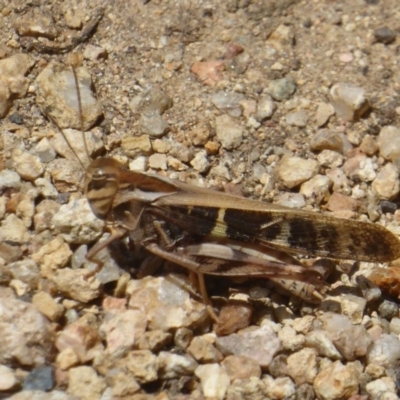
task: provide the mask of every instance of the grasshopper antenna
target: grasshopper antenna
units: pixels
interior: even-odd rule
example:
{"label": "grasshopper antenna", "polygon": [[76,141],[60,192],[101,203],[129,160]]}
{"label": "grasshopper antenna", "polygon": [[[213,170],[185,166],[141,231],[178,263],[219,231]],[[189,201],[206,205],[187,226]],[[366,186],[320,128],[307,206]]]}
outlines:
{"label": "grasshopper antenna", "polygon": [[[89,162],[91,161],[89,153],[87,141],[84,132],[82,107],[81,96],[78,79],[75,68],[72,65],[71,67],[77,93],[78,111],[79,115],[80,129],[82,133],[85,151]],[[48,117],[52,123],[56,126],[58,130],[61,134],[70,149],[81,166],[84,171],[86,168],[84,164],[73,147],[63,131],[51,115],[48,115]]]}
{"label": "grasshopper antenna", "polygon": [[81,95],[77,74],[75,69],[72,65],[71,67],[74,78],[75,84],[77,91],[78,112],[79,112],[80,127],[82,134],[84,143],[85,151],[89,161],[91,160],[87,142],[86,137],[84,133],[83,118],[82,106]]}

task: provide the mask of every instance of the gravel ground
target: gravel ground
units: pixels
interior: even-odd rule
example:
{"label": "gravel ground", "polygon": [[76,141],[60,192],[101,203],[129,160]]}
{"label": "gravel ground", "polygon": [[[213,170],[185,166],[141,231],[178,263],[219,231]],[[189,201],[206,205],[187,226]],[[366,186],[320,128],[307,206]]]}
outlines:
{"label": "gravel ground", "polygon": [[225,2],[171,1],[0,1],[0,125],[2,158],[0,172],[0,398],[23,399],[354,399],[392,400],[400,394],[400,322],[398,304],[400,293],[398,268],[386,264],[335,262],[325,300],[309,304],[266,280],[235,280],[208,278],[207,287],[220,320],[214,324],[184,270],[150,260],[148,266],[159,270],[142,278],[137,277],[138,257],[120,241],[98,255],[104,265],[97,277],[85,278],[94,265],[84,258],[88,248],[104,238],[104,224],[93,215],[82,192],[84,171],[53,122],[62,127],[85,166],[88,162],[83,145],[76,90],[70,65],[75,66],[80,84],[85,133],[92,159],[107,153],[133,170],[153,172],[195,185],[213,188],[276,204],[380,224],[400,236],[399,192],[400,142],[400,72],[397,64],[400,23],[400,10],[396,0],[310,1],[229,0]]}

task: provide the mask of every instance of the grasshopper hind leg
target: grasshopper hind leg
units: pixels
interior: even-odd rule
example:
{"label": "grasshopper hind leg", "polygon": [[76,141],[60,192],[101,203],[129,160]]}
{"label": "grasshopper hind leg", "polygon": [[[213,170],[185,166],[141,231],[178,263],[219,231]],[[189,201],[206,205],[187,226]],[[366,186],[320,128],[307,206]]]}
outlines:
{"label": "grasshopper hind leg", "polygon": [[193,274],[197,277],[200,292],[202,299],[211,318],[216,322],[218,322],[218,318],[214,311],[206,289],[204,278],[204,274],[198,271],[200,267],[198,263],[194,261],[189,258],[179,255],[169,251],[164,250],[155,243],[149,243],[144,246],[146,250],[155,255],[163,259],[182,266],[186,268]]}

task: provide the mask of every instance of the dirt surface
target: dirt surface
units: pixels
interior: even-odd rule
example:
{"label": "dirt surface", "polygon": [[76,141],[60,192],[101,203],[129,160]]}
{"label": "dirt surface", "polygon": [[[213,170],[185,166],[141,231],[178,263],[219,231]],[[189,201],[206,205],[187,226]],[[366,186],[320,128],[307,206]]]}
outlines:
{"label": "dirt surface", "polygon": [[[29,88],[23,95],[9,96],[8,108],[1,122],[3,169],[14,170],[19,158],[11,153],[16,147],[36,156],[36,144],[45,137],[51,139],[58,133],[54,125],[40,110],[34,83],[38,75],[53,61],[85,67],[92,77],[95,94],[104,112],[93,128],[105,143],[93,154],[114,156],[127,165],[132,162],[147,172],[154,172],[192,184],[234,192],[256,199],[293,205],[318,212],[327,208],[337,215],[372,220],[399,232],[398,194],[385,198],[371,189],[375,177],[363,179],[347,171],[347,188],[316,189],[300,198],[292,195],[299,193],[302,182],[292,184],[275,171],[284,156],[318,161],[318,173],[325,176],[332,166],[323,164],[318,157],[321,151],[312,147],[312,140],[323,129],[346,138],[339,153],[343,163],[360,153],[366,153],[376,174],[390,161],[397,169],[400,158],[388,159],[377,149],[368,154],[367,148],[376,146],[382,127],[399,124],[400,71],[398,67],[400,12],[397,0],[300,1],[292,0],[273,1],[229,0],[224,2],[179,0],[173,1],[41,1],[0,1],[0,61],[21,53],[28,54],[32,63],[26,75]],[[210,392],[202,372],[178,375],[138,378],[139,373],[132,372],[139,384],[123,393],[118,377],[111,377],[108,367],[122,368],[119,363],[81,360],[60,366],[53,348],[44,364],[53,365],[58,389],[84,399],[98,399],[106,389],[117,388],[121,391],[108,398],[134,398],[134,393],[150,393],[158,398],[239,398],[236,392]],[[264,391],[260,398],[326,398],[338,399],[360,394],[373,399],[381,398],[366,383],[382,377],[391,379],[390,393],[396,398],[396,364],[384,364],[382,373],[366,377],[364,355],[344,357],[342,363],[360,362],[358,383],[348,391],[326,397],[315,376],[328,367],[320,353],[314,378],[300,379],[289,373],[295,391],[286,395]],[[331,104],[330,89],[337,83],[351,84],[364,90],[368,105],[367,111],[346,121],[335,113],[319,123],[319,106]],[[107,286],[99,298],[67,304],[62,296],[57,301],[71,313],[52,319],[53,328],[61,331],[72,321],[71,310],[76,309],[76,319],[91,313],[98,319],[89,323],[98,328],[105,313],[101,303],[112,291]],[[10,255],[10,263],[28,258],[60,233],[49,228],[38,231],[32,215],[26,224],[30,239]],[[295,84],[295,91],[281,100],[273,100],[273,115],[264,117],[260,110],[262,101],[272,90],[270,85],[282,78]],[[46,292],[56,299],[61,286],[46,283],[50,278],[42,273],[41,280],[23,289],[14,282],[12,296],[30,301],[37,292]],[[101,383],[87,385],[89,393],[80,394],[70,369],[84,364],[94,365]],[[8,359],[1,362],[13,369],[17,383],[3,390],[8,396],[22,390],[23,381],[40,362],[22,363]],[[362,311],[369,322],[374,312],[384,333],[399,334],[389,328],[391,317],[398,317],[396,287],[388,301],[396,310],[389,316],[376,316],[380,303],[369,304]],[[165,124],[163,133],[154,132],[153,120],[143,119],[144,97],[160,96],[149,100],[153,107],[164,107],[160,116]],[[82,189],[69,190],[76,182],[65,184],[58,182],[54,203],[66,204],[72,199],[82,198]],[[1,187],[5,198],[3,220],[18,207],[17,190]],[[292,319],[329,311],[329,307],[317,311],[317,305],[292,307]],[[288,306],[288,297],[277,295],[266,313],[258,312],[251,322],[256,326],[273,308]],[[152,147],[132,150],[129,138],[148,136]],[[29,30],[35,18],[45,28],[47,39]],[[161,349],[178,354],[186,352],[164,337],[166,345]],[[132,349],[159,353],[160,347],[133,344]],[[54,174],[43,161],[43,178],[55,183]],[[209,320],[203,327],[189,328],[199,335],[213,330]],[[286,375],[275,374],[262,365],[264,381]],[[210,283],[212,295],[219,296],[218,287],[231,285],[218,281]],[[284,316],[271,312],[269,318],[282,328]],[[334,192],[347,196],[343,204],[334,203]],[[38,194],[32,201],[37,209],[46,196]],[[196,359],[201,364],[219,363],[219,355],[209,361]],[[334,279],[350,284],[350,278],[341,278],[337,272]],[[284,348],[285,357],[300,349]],[[8,247],[0,251],[3,258],[12,251]],[[33,187],[38,186],[34,178],[25,178]],[[330,366],[338,358],[326,356]],[[94,394],[91,385],[103,388]],[[176,328],[165,331],[174,336]],[[72,251],[76,251],[78,244],[71,244]],[[4,279],[5,287],[11,280]]]}
{"label": "dirt surface", "polygon": [[[89,44],[102,47],[104,52],[97,61],[84,60],[92,75],[97,96],[103,106],[104,118],[101,124],[112,137],[108,147],[115,151],[121,138],[138,135],[138,118],[132,110],[134,97],[151,87],[162,88],[173,100],[173,106],[164,116],[171,128],[170,136],[177,142],[189,147],[194,154],[202,146],[194,147],[190,135],[193,129],[207,125],[212,140],[216,116],[221,114],[211,102],[211,95],[220,91],[242,93],[246,100],[258,100],[262,93],[267,91],[270,81],[284,77],[291,79],[297,83],[294,105],[278,104],[273,116],[256,129],[247,127],[242,144],[229,153],[222,148],[214,155],[209,155],[210,166],[218,165],[226,157],[233,180],[243,177],[246,192],[254,190],[252,175],[252,163],[259,160],[249,157],[254,149],[262,156],[273,146],[283,147],[287,140],[293,154],[308,158],[316,158],[309,150],[309,140],[318,130],[313,117],[319,103],[328,101],[329,87],[338,82],[348,82],[364,88],[374,110],[373,115],[346,128],[362,135],[369,134],[376,135],[382,126],[397,123],[397,107],[398,74],[396,67],[397,44],[393,43],[389,46],[376,42],[373,30],[385,26],[397,31],[395,2],[329,2],[307,3],[286,0],[278,5],[273,2],[248,3],[230,2],[223,7],[210,3],[183,2],[175,4],[151,2],[120,2],[117,7],[108,6]],[[64,23],[63,12],[76,13],[78,20],[85,22],[102,3],[90,2],[88,6],[68,4],[31,4],[52,15],[61,31]],[[3,43],[3,50],[8,56],[18,51],[18,38],[12,24],[31,7],[25,3],[15,6],[11,3],[3,9],[3,37],[16,41],[7,47],[7,42]],[[211,87],[201,82],[190,70],[196,61],[224,60],[225,55],[225,68],[217,83]],[[308,125],[300,129],[286,124],[285,115],[302,100],[306,100],[309,117]],[[28,97],[14,106],[23,118],[27,128],[39,130],[31,113],[35,97]],[[32,49],[30,53],[38,62],[31,73],[34,77],[46,63],[56,59],[64,61],[69,55],[48,54]],[[272,32],[282,24],[290,29],[289,39],[268,40]],[[241,46],[245,52],[229,59],[228,48],[233,43]],[[332,118],[329,128],[338,128],[342,122]],[[241,162],[247,163],[244,172],[236,169]],[[84,51],[83,47],[75,49],[79,59]],[[340,60],[345,55],[351,58],[347,63]]]}

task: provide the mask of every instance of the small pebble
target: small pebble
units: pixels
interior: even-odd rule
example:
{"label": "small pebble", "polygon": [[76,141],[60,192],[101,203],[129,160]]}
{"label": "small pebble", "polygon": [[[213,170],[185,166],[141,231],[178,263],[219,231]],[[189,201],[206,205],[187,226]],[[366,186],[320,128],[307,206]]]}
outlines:
{"label": "small pebble", "polygon": [[[71,128],[81,130],[81,121],[85,131],[91,128],[102,114],[102,109],[100,104],[93,95],[91,77],[88,71],[82,67],[75,69],[78,78],[80,93],[80,99],[81,107],[79,107],[74,75],[70,67],[54,61],[47,65],[37,77],[35,82],[36,90],[36,102],[44,115],[48,116],[57,123],[60,128]],[[82,115],[80,116],[79,108],[82,110]]]}
{"label": "small pebble", "polygon": [[286,156],[281,159],[275,171],[277,178],[280,179],[287,188],[291,189],[297,186],[310,179],[319,172],[319,165],[317,161],[309,159],[307,160],[297,157],[290,157]]}
{"label": "small pebble", "polygon": [[[75,364],[74,358],[78,358],[79,363],[86,363],[98,355],[99,351],[103,352],[104,348],[101,342],[101,339],[97,327],[94,326],[95,318],[93,314],[91,315],[86,314],[86,315],[78,319],[78,318],[65,327],[58,335],[55,342],[55,345],[59,351],[63,353],[63,358],[65,362],[68,357],[70,363],[67,369],[72,366],[71,360]],[[68,308],[77,304],[67,304],[70,302],[64,301],[64,305]],[[75,354],[74,356],[65,352],[68,349],[72,350]]]}
{"label": "small pebble", "polygon": [[342,310],[342,314],[346,315],[350,319],[353,324],[361,324],[366,305],[366,301],[363,297],[355,296],[350,294],[346,294],[340,297],[340,302]]}
{"label": "small pebble", "polygon": [[67,243],[65,243],[62,237],[60,235],[54,239],[40,247],[36,252],[31,255],[32,259],[40,266],[41,272],[42,277],[49,278],[53,276],[54,272],[59,268],[65,267],[71,257],[72,253]]}
{"label": "small pebble", "polygon": [[122,354],[128,351],[134,346],[138,346],[139,339],[142,337],[145,332],[147,324],[146,316],[139,310],[121,310],[117,313],[111,312],[100,326],[99,331],[105,339],[107,343],[106,351],[110,354]]}
{"label": "small pebble", "polygon": [[384,268],[376,267],[371,270],[368,274],[368,279],[378,286],[383,292],[395,298],[400,298],[400,284],[399,286],[400,278],[400,271],[398,267],[392,267]]}
{"label": "small pebble", "polygon": [[376,177],[372,183],[372,187],[374,191],[381,199],[392,200],[396,198],[400,191],[399,175],[399,171],[396,165],[392,163],[388,163],[381,169]]}
{"label": "small pebble", "polygon": [[136,111],[137,113],[150,115],[153,114],[163,115],[162,114],[173,106],[173,101],[171,97],[162,89],[156,86],[144,92],[140,97]]}
{"label": "small pebble", "polygon": [[354,181],[369,182],[373,181],[377,175],[375,171],[375,167],[372,159],[368,157],[361,153],[360,153],[350,158],[344,163],[343,168],[344,171],[347,176]]}
{"label": "small pebble", "polygon": [[373,364],[370,364],[366,366],[365,371],[371,378],[376,379],[382,377],[385,373],[385,369],[381,366]]}
{"label": "small pebble", "polygon": [[225,149],[230,150],[238,147],[242,143],[244,133],[241,127],[237,124],[235,120],[227,115],[223,115],[216,117],[215,123],[216,135],[221,144]]}
{"label": "small pebble", "polygon": [[275,199],[276,204],[278,204],[282,206],[290,208],[301,209],[305,207],[306,203],[304,195],[300,193],[293,193],[285,192],[283,193],[278,195]]}
{"label": "small pebble", "polygon": [[387,27],[381,27],[374,30],[374,36],[377,42],[379,42],[384,44],[388,44],[393,43],[396,37],[396,32],[391,29]]}
{"label": "small pebble", "polygon": [[[58,130],[56,132],[51,140],[50,149],[44,149],[50,157],[53,148],[60,155],[69,160],[78,161],[77,158],[84,163],[88,163],[88,155],[92,156],[97,153],[98,154],[104,147],[102,140],[102,133],[97,129],[83,133],[79,130],[71,129],[63,129],[63,135]],[[70,145],[73,147],[74,153],[71,149]],[[42,155],[43,157],[43,150]]]}
{"label": "small pebble", "polygon": [[40,192],[41,195],[46,199],[57,199],[59,198],[59,194],[56,188],[51,184],[50,180],[43,178],[39,178],[34,181],[35,185]]}
{"label": "small pebble", "polygon": [[259,363],[260,367],[267,367],[270,363],[275,355],[281,348],[281,343],[280,341],[270,327],[266,325],[251,331],[244,330],[227,336],[217,338],[216,343],[217,348],[225,355],[239,355],[248,357]]}
{"label": "small pebble", "polygon": [[51,390],[55,385],[53,368],[50,366],[41,366],[32,370],[25,380],[23,384],[23,390],[39,390],[47,392]]}
{"label": "small pebble", "polygon": [[47,171],[51,174],[52,182],[57,190],[62,193],[69,192],[74,190],[78,190],[81,185],[83,179],[84,173],[81,166],[78,161],[65,159],[57,158],[47,164]]}
{"label": "small pebble", "polygon": [[334,115],[335,111],[332,105],[327,103],[320,103],[318,106],[315,117],[316,122],[318,127],[322,127],[324,125],[329,121],[330,117]]}
{"label": "small pebble", "polygon": [[296,112],[287,114],[286,117],[286,123],[289,125],[300,127],[304,127],[307,125],[308,119],[308,115],[305,111],[301,110]]}
{"label": "small pebble", "polygon": [[315,319],[315,317],[310,315],[306,315],[300,318],[296,318],[293,322],[292,327],[299,333],[306,334],[312,329],[312,325]]}
{"label": "small pebble", "polygon": [[292,46],[294,45],[295,41],[295,33],[292,27],[290,26],[285,25],[281,24],[272,32],[267,41],[276,47],[276,48],[281,49],[287,46],[291,47]]}
{"label": "small pebble", "polygon": [[174,379],[181,378],[187,375],[193,375],[195,371],[198,366],[198,364],[190,355],[186,354],[182,355],[172,353],[165,351],[161,351],[158,357],[158,362],[159,374],[161,379]]}
{"label": "small pebble", "polygon": [[286,399],[291,397],[297,394],[296,387],[294,383],[290,378],[286,377],[279,377],[275,379],[267,375],[262,379],[266,386],[266,394],[269,398],[274,399]]}
{"label": "small pebble", "polygon": [[245,379],[249,378],[253,376],[259,378],[261,377],[261,369],[258,363],[251,359],[244,356],[238,356],[232,355],[226,357],[222,362],[223,366],[227,372],[232,382],[236,379]]}
{"label": "small pebble", "polygon": [[332,188],[333,192],[333,194],[338,193],[338,194],[343,193],[343,195],[350,195],[352,192],[350,186],[350,182],[341,168],[334,168],[332,169],[327,171],[326,175],[329,177],[333,184]]}
{"label": "small pebble", "polygon": [[[391,378],[387,377],[382,377],[384,378],[377,379],[368,383],[365,388],[367,393],[371,396],[371,399],[383,399],[388,400],[398,398],[396,395],[396,389],[395,384]],[[395,397],[385,397],[389,394],[393,394]]]}
{"label": "small pebble", "polygon": [[20,383],[18,379],[17,375],[14,370],[4,365],[0,365],[0,392],[5,392],[17,389]]}
{"label": "small pebble", "polygon": [[227,92],[221,91],[212,95],[211,98],[212,103],[221,111],[233,117],[241,117],[242,113],[241,101],[244,100],[244,95],[239,93],[231,92]]}
{"label": "small pebble", "polygon": [[288,326],[284,326],[278,333],[278,337],[281,341],[283,349],[287,351],[291,351],[292,352],[297,351],[304,347],[305,340],[304,335],[300,334],[297,334],[295,330],[292,327]]}
{"label": "small pebble", "polygon": [[9,121],[18,125],[22,125],[24,121],[22,115],[16,112],[15,112],[8,116]]}
{"label": "small pebble", "polygon": [[363,325],[355,325],[341,331],[330,332],[333,342],[335,346],[346,360],[352,361],[358,358],[366,355],[369,347],[372,341],[370,336]]}
{"label": "small pebble", "polygon": [[2,89],[0,96],[0,118],[4,118],[12,107],[14,98],[24,98],[28,91],[31,80],[25,77],[25,76],[35,63],[35,61],[29,56],[21,52],[10,57],[0,60],[0,82]]}
{"label": "small pebble", "polygon": [[226,45],[225,52],[223,58],[226,59],[231,59],[242,53],[243,53],[244,49],[240,44],[232,42],[231,42]]}
{"label": "small pebble", "polygon": [[382,213],[386,213],[393,214],[397,211],[398,208],[396,203],[384,200],[380,202],[380,206]]}
{"label": "small pebble", "polygon": [[207,340],[200,337],[195,337],[192,341],[187,349],[188,353],[192,355],[195,360],[202,364],[207,363],[217,363],[222,361],[223,357],[221,353]]}
{"label": "small pebble", "polygon": [[226,399],[265,399],[266,393],[266,386],[264,382],[260,379],[256,377],[249,377],[251,378],[237,380],[232,382],[227,392]]}
{"label": "small pebble", "polygon": [[191,161],[190,164],[194,169],[200,173],[204,173],[208,170],[210,166],[210,161],[209,163],[207,156],[207,152],[204,150],[200,150]]}
{"label": "small pebble", "polygon": [[[205,145],[208,141],[210,137],[211,133],[211,129],[210,125],[206,122],[201,122],[198,124],[191,130],[187,133],[192,143],[196,146]],[[154,150],[159,152],[161,151],[157,150],[153,142],[153,146]]]}
{"label": "small pebble", "polygon": [[[389,327],[390,327],[390,332],[396,335],[400,335],[400,318],[396,316],[394,317],[392,316]],[[394,305],[398,308],[397,304]],[[398,310],[397,311],[398,313]]]}
{"label": "small pebble", "polygon": [[51,144],[47,138],[43,138],[37,145],[35,149],[36,153],[42,162],[47,163],[53,160],[56,156],[56,152]]}
{"label": "small pebble", "polygon": [[85,47],[84,53],[83,54],[85,58],[92,61],[96,61],[100,59],[106,59],[108,55],[107,50],[104,48],[100,46],[95,46],[89,43]]}
{"label": "small pebble", "polygon": [[207,61],[205,62],[195,62],[191,68],[191,72],[195,74],[203,84],[213,86],[219,82],[223,79],[222,72],[224,69],[224,61]]}
{"label": "small pebble", "polygon": [[400,155],[400,129],[394,126],[384,126],[379,133],[377,143],[379,147],[379,154],[387,160],[395,162],[399,161]]}
{"label": "small pebble", "polygon": [[42,291],[35,294],[32,299],[32,303],[37,307],[40,312],[44,315],[51,321],[56,321],[63,315],[64,311],[64,307],[60,304],[55,301],[48,293]]}
{"label": "small pebble", "polygon": [[400,357],[400,342],[397,335],[389,334],[382,334],[372,345],[368,350],[367,357],[367,363],[370,364],[371,363],[382,366],[386,368],[389,368],[394,366]]}
{"label": "small pebble", "polygon": [[145,332],[139,339],[138,344],[138,348],[142,350],[149,350],[154,353],[159,351],[170,344],[172,339],[172,335],[170,333],[159,330],[155,330],[150,332]]}
{"label": "small pebble", "polygon": [[209,174],[210,176],[214,176],[222,178],[228,181],[231,181],[232,177],[230,172],[228,168],[224,165],[218,165],[216,166],[211,168]]}
{"label": "small pebble", "polygon": [[304,383],[313,383],[314,380],[318,372],[317,363],[317,352],[313,349],[309,348],[305,348],[301,350],[293,353],[288,356],[287,361],[288,375],[294,380],[297,385],[300,385]]}
{"label": "small pebble", "polygon": [[85,276],[89,273],[86,269],[78,270],[74,270],[69,268],[65,268],[55,272],[51,280],[56,284],[58,290],[63,293],[68,297],[79,302],[86,303],[91,301],[99,297],[101,288],[101,282],[97,279],[85,280]]}
{"label": "small pebble", "polygon": [[135,160],[130,161],[129,166],[129,170],[134,171],[144,172],[147,168],[147,161],[146,157],[142,156],[139,156],[134,159]]}
{"label": "small pebble", "polygon": [[166,170],[167,168],[167,156],[164,154],[152,154],[148,159],[148,167],[156,170]]}
{"label": "small pebble", "polygon": [[339,60],[344,63],[349,63],[353,61],[354,60],[354,56],[350,53],[348,51],[347,53],[343,53],[339,55]]}
{"label": "small pebble", "polygon": [[71,368],[68,373],[68,386],[67,393],[77,396],[80,400],[92,400],[95,398],[100,398],[103,392],[106,388],[106,384],[104,378],[98,375],[92,367],[88,366],[78,366],[80,367]]}
{"label": "small pebble", "polygon": [[327,357],[333,359],[342,359],[340,352],[336,348],[333,343],[330,336],[326,331],[317,329],[308,333],[305,337],[305,345],[314,349],[317,350],[318,354],[323,357]]}
{"label": "small pebble", "polygon": [[343,83],[333,85],[330,91],[331,101],[337,115],[341,118],[347,121],[353,121],[359,119],[369,108],[368,100],[365,97],[365,92],[363,88],[351,84]]}
{"label": "small pebble", "polygon": [[10,271],[14,279],[17,279],[27,284],[32,288],[36,288],[39,282],[40,276],[40,272],[37,263],[33,260],[29,258],[25,258],[24,260],[19,261],[9,264],[8,268]]}
{"label": "small pebble", "polygon": [[373,136],[369,135],[365,135],[360,145],[360,148],[363,153],[369,156],[372,156],[377,153],[378,149],[378,146]]}
{"label": "small pebble", "polygon": [[17,172],[6,169],[5,169],[0,172],[0,189],[13,188],[18,188],[21,184],[21,178]]}
{"label": "small pebble", "polygon": [[329,191],[332,184],[330,180],[327,176],[317,174],[309,180],[301,185],[300,192],[302,194],[307,198],[314,198],[317,204],[321,203],[323,201],[325,202],[329,197]]}
{"label": "small pebble", "polygon": [[141,134],[150,136],[152,138],[158,138],[166,134],[170,129],[169,125],[160,115],[156,114],[142,114],[139,120],[139,129]]}
{"label": "small pebble", "polygon": [[93,213],[86,199],[71,200],[68,204],[62,205],[57,213],[55,214],[53,219],[54,227],[58,232],[62,232],[62,236],[67,242],[72,243],[83,244],[93,242],[99,238],[103,231],[103,221],[99,220]]}
{"label": "small pebble", "polygon": [[207,313],[204,304],[192,300],[188,292],[184,290],[186,282],[183,276],[179,276],[176,283],[171,279],[147,277],[137,280],[131,280],[128,285],[126,293],[130,296],[129,303],[132,307],[141,310],[146,315],[149,329],[153,330],[158,329],[165,331],[184,327],[187,328],[206,319]]}
{"label": "small pebble", "polygon": [[167,140],[161,139],[155,139],[152,143],[153,150],[158,153],[165,154],[169,153],[172,147],[171,143]]}
{"label": "small pebble", "polygon": [[48,357],[48,349],[52,347],[55,337],[55,333],[50,323],[37,309],[34,305],[12,298],[0,298],[0,330],[2,337],[7,339],[0,342],[0,364],[18,363],[18,365],[29,367],[43,365],[46,361]]}
{"label": "small pebble", "polygon": [[344,365],[339,361],[336,361],[329,367],[321,371],[316,377],[313,383],[313,387],[318,398],[325,400],[330,400],[346,398],[348,399],[352,396],[358,394],[359,388],[359,380],[361,371],[352,362]]}
{"label": "small pebble", "polygon": [[228,304],[223,306],[219,314],[219,320],[215,329],[218,336],[228,335],[246,327],[250,324],[252,313],[252,309],[249,305],[243,304],[244,305],[236,304]]}
{"label": "small pebble", "polygon": [[32,181],[36,179],[42,175],[44,171],[44,168],[41,161],[39,157],[32,155],[27,152],[23,151],[19,149],[14,149],[12,152],[11,158],[15,165],[15,168],[17,172],[22,178],[27,180]]}
{"label": "small pebble", "polygon": [[193,338],[193,331],[187,328],[178,328],[175,333],[174,338],[174,342],[176,346],[182,349],[186,349],[189,345]]}
{"label": "small pebble", "polygon": [[59,351],[56,358],[56,362],[58,367],[65,371],[80,364],[80,360],[79,357],[72,347],[68,347],[68,348]]}
{"label": "small pebble", "polygon": [[139,383],[146,383],[155,381],[157,378],[157,371],[161,366],[157,360],[157,356],[148,350],[134,350],[129,352],[125,360],[126,367],[129,371]]}
{"label": "small pebble", "polygon": [[321,129],[312,137],[310,142],[310,146],[312,150],[332,150],[342,154],[343,151],[343,141],[341,137],[338,133],[332,132],[326,129]]}
{"label": "small pebble", "polygon": [[398,316],[399,314],[399,306],[395,303],[392,301],[387,300],[383,300],[378,309],[380,318],[386,318],[384,319],[390,320],[394,317]]}
{"label": "small pebble", "polygon": [[193,152],[188,146],[184,146],[180,144],[176,143],[174,143],[170,152],[170,155],[177,158],[179,160],[184,163],[188,163],[193,157]]}
{"label": "small pebble", "polygon": [[269,372],[273,377],[286,376],[288,375],[287,355],[283,354],[278,354],[272,361],[268,367]]}
{"label": "small pebble", "polygon": [[126,156],[134,158],[140,155],[149,155],[152,150],[150,139],[148,135],[142,135],[140,136],[123,138],[121,142],[121,147],[123,151]]}
{"label": "small pebble", "polygon": [[18,244],[22,244],[30,240],[30,235],[23,221],[14,214],[9,214],[6,218],[2,220],[0,228],[0,241],[5,242],[9,242]]}
{"label": "small pebble", "polygon": [[339,167],[343,164],[344,158],[341,154],[335,151],[331,150],[322,150],[320,154],[318,154],[317,159],[320,164],[325,167],[330,168],[335,168]]}
{"label": "small pebble", "polygon": [[282,79],[275,80],[270,83],[268,87],[268,92],[274,100],[279,101],[281,101],[289,99],[296,90],[296,85],[292,80],[285,78],[280,78]]}
{"label": "small pebble", "polygon": [[58,212],[61,205],[57,202],[53,200],[49,199],[45,199],[38,204],[36,208],[36,213],[34,217],[34,221],[35,231],[38,233],[46,230],[47,229],[51,229],[53,225],[53,219],[54,215]]}
{"label": "small pebble", "polygon": [[223,400],[230,383],[230,379],[225,369],[218,364],[205,364],[197,367],[195,374],[200,380],[203,393],[206,398],[211,398],[217,400]]}
{"label": "small pebble", "polygon": [[257,104],[257,109],[256,114],[255,116],[258,121],[263,121],[266,119],[270,118],[273,114],[276,107],[275,106],[273,99],[268,95],[263,95],[265,96],[261,97]]}
{"label": "small pebble", "polygon": [[49,12],[43,11],[41,12],[35,8],[30,10],[20,18],[16,20],[15,28],[20,36],[32,36],[36,37],[38,36],[45,37],[49,39],[54,39],[57,35],[57,30],[55,26],[53,18]]}

